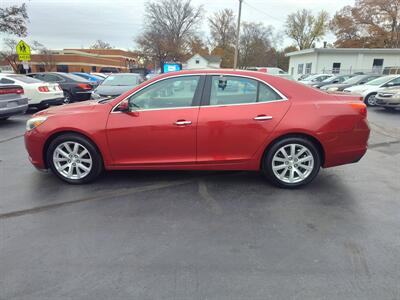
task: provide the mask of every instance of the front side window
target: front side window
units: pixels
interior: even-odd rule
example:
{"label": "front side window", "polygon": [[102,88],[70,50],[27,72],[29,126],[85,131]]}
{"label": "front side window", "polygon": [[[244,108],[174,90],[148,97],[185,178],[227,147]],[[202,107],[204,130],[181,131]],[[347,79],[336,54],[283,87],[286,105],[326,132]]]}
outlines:
{"label": "front side window", "polygon": [[265,102],[282,99],[282,97],[270,87],[256,80],[247,78],[231,76],[212,76],[210,101],[210,105],[224,105],[243,104],[259,102]]}
{"label": "front side window", "polygon": [[43,75],[43,80],[47,82],[58,82],[62,80],[57,76],[52,74],[43,74],[42,77]]}
{"label": "front side window", "polygon": [[129,99],[129,107],[133,110],[160,109],[186,107],[192,106],[193,99],[199,82],[200,76],[186,76],[174,78],[166,79],[159,82],[155,83],[133,95]]}

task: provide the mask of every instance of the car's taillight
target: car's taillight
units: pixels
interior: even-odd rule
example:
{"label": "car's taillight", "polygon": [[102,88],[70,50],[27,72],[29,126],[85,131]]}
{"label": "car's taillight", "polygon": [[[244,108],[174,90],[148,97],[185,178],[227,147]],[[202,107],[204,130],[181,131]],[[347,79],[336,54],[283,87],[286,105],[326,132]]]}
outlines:
{"label": "car's taillight", "polygon": [[360,102],[353,102],[355,103],[350,103],[351,107],[357,111],[363,116],[366,117],[367,115],[367,107],[364,103]]}
{"label": "car's taillight", "polygon": [[49,92],[49,88],[46,86],[40,86],[39,88],[38,86],[38,91],[41,92]]}
{"label": "car's taillight", "polygon": [[21,88],[8,88],[4,89],[0,89],[0,93],[1,95],[8,94],[24,94],[24,90]]}
{"label": "car's taillight", "polygon": [[78,87],[79,87],[84,90],[91,90],[92,88],[92,86],[88,84],[80,83],[79,82]]}

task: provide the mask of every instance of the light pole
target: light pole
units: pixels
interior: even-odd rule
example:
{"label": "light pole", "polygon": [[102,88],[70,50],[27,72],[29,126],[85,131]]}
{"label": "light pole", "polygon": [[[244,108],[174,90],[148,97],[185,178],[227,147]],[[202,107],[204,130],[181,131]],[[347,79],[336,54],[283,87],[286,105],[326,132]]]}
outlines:
{"label": "light pole", "polygon": [[239,0],[239,6],[238,19],[237,23],[236,40],[235,52],[234,61],[234,69],[236,69],[237,68],[238,58],[239,39],[240,31],[241,12],[242,4],[243,0]]}

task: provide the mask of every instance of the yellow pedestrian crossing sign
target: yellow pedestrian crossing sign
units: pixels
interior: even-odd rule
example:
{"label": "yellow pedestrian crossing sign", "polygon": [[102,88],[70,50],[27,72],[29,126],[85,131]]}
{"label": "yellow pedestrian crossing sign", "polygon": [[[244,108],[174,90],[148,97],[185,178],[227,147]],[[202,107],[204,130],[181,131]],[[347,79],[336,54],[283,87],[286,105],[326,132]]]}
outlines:
{"label": "yellow pedestrian crossing sign", "polygon": [[22,40],[17,44],[16,49],[16,51],[18,55],[20,61],[30,61],[31,59],[30,54],[31,56],[31,50],[29,45],[27,44]]}

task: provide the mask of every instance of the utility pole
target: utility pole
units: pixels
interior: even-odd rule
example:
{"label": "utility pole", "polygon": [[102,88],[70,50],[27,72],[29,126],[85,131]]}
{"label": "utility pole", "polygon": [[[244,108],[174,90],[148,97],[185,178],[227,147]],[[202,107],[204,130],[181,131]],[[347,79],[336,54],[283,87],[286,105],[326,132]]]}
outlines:
{"label": "utility pole", "polygon": [[236,38],[235,54],[234,59],[234,69],[238,68],[237,67],[238,61],[238,54],[239,42],[240,28],[241,16],[241,12],[242,4],[243,0],[239,0],[239,9],[237,25]]}

